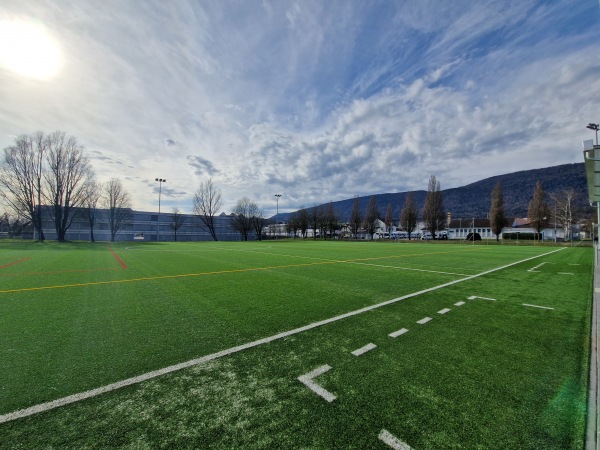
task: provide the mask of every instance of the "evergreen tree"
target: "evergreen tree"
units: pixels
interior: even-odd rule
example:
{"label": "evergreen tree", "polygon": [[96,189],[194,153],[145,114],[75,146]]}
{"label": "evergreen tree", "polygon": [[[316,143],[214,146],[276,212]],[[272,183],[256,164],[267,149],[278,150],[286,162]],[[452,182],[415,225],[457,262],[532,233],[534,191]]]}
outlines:
{"label": "evergreen tree", "polygon": [[502,190],[501,183],[498,181],[493,190],[491,195],[490,220],[490,224],[492,231],[496,236],[497,243],[499,240],[499,236],[503,228],[506,224],[506,219],[504,209],[504,202]]}

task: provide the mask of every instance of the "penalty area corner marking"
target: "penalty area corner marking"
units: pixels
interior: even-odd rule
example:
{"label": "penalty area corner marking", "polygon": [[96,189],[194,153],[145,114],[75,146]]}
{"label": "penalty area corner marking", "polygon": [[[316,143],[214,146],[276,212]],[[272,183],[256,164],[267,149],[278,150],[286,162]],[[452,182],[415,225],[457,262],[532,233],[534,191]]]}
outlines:
{"label": "penalty area corner marking", "polygon": [[331,370],[331,366],[327,365],[323,365],[306,374],[299,376],[298,380],[318,395],[325,399],[329,403],[333,402],[336,398],[336,396],[319,385],[312,380],[317,377]]}

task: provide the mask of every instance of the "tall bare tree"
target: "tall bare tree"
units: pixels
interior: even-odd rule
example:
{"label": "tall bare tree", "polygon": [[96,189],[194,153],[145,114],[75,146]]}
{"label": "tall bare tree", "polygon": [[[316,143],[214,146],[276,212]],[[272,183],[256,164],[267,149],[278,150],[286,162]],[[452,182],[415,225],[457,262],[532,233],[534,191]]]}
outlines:
{"label": "tall bare tree", "polygon": [[504,209],[504,202],[501,183],[498,181],[493,190],[491,196],[491,205],[489,214],[490,220],[490,224],[492,232],[496,235],[497,242],[499,242],[499,236],[503,229],[506,224],[506,219]]}
{"label": "tall bare tree", "polygon": [[305,239],[307,235],[307,231],[309,227],[309,214],[307,209],[303,207],[302,207],[299,212],[298,221],[298,226],[304,239]]}
{"label": "tall bare tree", "polygon": [[255,233],[257,239],[262,241],[262,231],[266,222],[265,216],[263,211],[259,209],[255,202],[251,202],[249,209],[249,214],[251,218],[251,223]]}
{"label": "tall bare tree", "polygon": [[423,209],[422,216],[427,228],[430,232],[433,238],[435,238],[437,231],[445,228],[446,215],[444,210],[442,193],[440,183],[433,174],[430,178],[428,185],[428,190]]}
{"label": "tall bare tree", "polygon": [[204,225],[211,235],[214,241],[218,240],[217,238],[215,222],[215,217],[222,205],[221,192],[215,184],[210,179],[200,185],[194,196],[194,211],[199,217],[201,226]]}
{"label": "tall bare tree", "polygon": [[416,204],[414,200],[412,192],[408,192],[405,199],[405,204],[401,212],[400,225],[402,229],[408,233],[409,240],[411,240],[413,231],[417,228],[418,218],[418,209]]}
{"label": "tall bare tree", "polygon": [[84,147],[78,143],[75,137],[69,137],[63,132],[57,131],[48,136],[48,148],[45,153],[47,168],[44,174],[45,186],[45,198],[48,202],[50,207],[49,211],[54,222],[58,242],[65,241],[65,236],[73,221],[77,208],[83,205],[87,197],[88,185],[93,182],[94,174],[88,159],[84,153]]}
{"label": "tall bare tree", "polygon": [[350,221],[351,230],[354,237],[356,238],[359,229],[362,225],[363,220],[362,217],[362,213],[360,209],[360,200],[358,196],[355,196],[352,205]]}
{"label": "tall bare tree", "polygon": [[391,204],[388,204],[386,209],[385,222],[384,220],[387,230],[388,234],[388,238],[391,239],[391,233],[392,219],[393,209]]}
{"label": "tall bare tree", "polygon": [[339,221],[332,202],[330,201],[327,206],[325,212],[325,218],[327,234],[332,238],[334,238],[336,232],[339,228]]}
{"label": "tall bare tree", "polygon": [[122,228],[131,221],[132,217],[131,202],[129,194],[125,190],[120,179],[114,178],[107,182],[104,186],[103,206],[107,210],[110,234],[111,234],[111,242],[115,242],[115,237]]}
{"label": "tall bare tree", "polygon": [[235,230],[239,232],[244,241],[248,241],[248,236],[253,227],[252,222],[251,209],[254,210],[252,203],[247,197],[245,197],[237,201],[236,205],[233,211],[233,216],[231,222],[231,227]]}
{"label": "tall bare tree", "polygon": [[0,165],[0,196],[18,217],[23,217],[32,224],[40,241],[44,241],[44,235],[42,227],[42,214],[44,163],[44,159],[48,144],[46,137],[41,131],[29,136],[24,134],[16,138],[14,145],[4,149],[4,157]]}
{"label": "tall bare tree", "polygon": [[572,226],[573,223],[578,220],[578,212],[575,206],[577,203],[577,193],[573,188],[569,188],[552,194],[549,197],[553,200],[555,207],[553,214],[555,222],[564,230],[564,235],[565,239],[571,238]]}
{"label": "tall bare tree", "polygon": [[367,233],[371,235],[371,239],[373,239],[376,230],[377,222],[376,222],[379,218],[379,214],[377,206],[377,202],[375,196],[371,196],[368,204],[366,208],[365,215],[364,228],[366,229]]}
{"label": "tall bare tree", "polygon": [[309,225],[313,228],[313,239],[316,240],[318,231],[321,227],[322,221],[322,216],[323,216],[321,208],[315,204],[308,212]]}
{"label": "tall bare tree", "polygon": [[549,209],[548,205],[545,199],[545,193],[541,184],[538,180],[534,189],[533,197],[529,204],[528,211],[528,217],[531,225],[537,232],[538,239],[541,231],[548,223]]}
{"label": "tall bare tree", "polygon": [[180,208],[173,207],[172,212],[170,216],[171,221],[170,226],[174,233],[174,241],[177,241],[177,234],[179,229],[185,224],[186,218],[181,212]]}
{"label": "tall bare tree", "polygon": [[94,228],[98,218],[98,207],[102,192],[102,188],[100,184],[94,181],[88,184],[86,188],[86,198],[82,206],[81,213],[83,219],[88,225],[90,229],[90,241],[95,243]]}

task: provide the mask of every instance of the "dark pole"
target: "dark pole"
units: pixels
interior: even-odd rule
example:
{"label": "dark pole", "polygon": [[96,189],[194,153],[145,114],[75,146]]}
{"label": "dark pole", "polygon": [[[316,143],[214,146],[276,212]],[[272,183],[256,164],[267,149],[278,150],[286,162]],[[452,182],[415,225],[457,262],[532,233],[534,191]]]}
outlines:
{"label": "dark pole", "polygon": [[277,240],[278,222],[278,201],[281,196],[281,194],[275,194],[276,200],[276,219],[275,228],[276,238]]}
{"label": "dark pole", "polygon": [[600,128],[600,124],[590,123],[585,127],[587,128],[595,131],[596,137],[596,145],[598,145],[598,131]]}
{"label": "dark pole", "polygon": [[160,221],[161,201],[161,193],[162,183],[168,181],[165,179],[159,178],[155,178],[155,181],[159,182],[159,201],[158,206],[159,206],[158,210],[157,227],[157,242],[159,242],[160,235],[159,234]]}

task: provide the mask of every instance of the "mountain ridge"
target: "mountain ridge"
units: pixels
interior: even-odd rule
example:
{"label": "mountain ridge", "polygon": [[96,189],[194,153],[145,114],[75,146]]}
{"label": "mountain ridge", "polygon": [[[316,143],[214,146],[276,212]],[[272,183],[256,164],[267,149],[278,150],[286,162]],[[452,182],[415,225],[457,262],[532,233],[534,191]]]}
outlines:
{"label": "mountain ridge", "polygon": [[[517,217],[526,217],[529,203],[532,197],[536,182],[540,181],[546,194],[546,200],[551,203],[548,195],[568,189],[573,189],[579,194],[575,205],[578,209],[586,211],[590,208],[587,199],[587,184],[584,163],[573,163],[537,169],[525,170],[494,176],[459,187],[442,190],[444,206],[445,210],[451,213],[453,218],[487,217],[490,209],[491,193],[495,185],[499,180],[502,186],[506,216]],[[391,203],[393,210],[393,220],[398,221],[406,198],[408,192],[375,194],[380,217],[385,217],[387,205]],[[331,202],[340,222],[349,222],[354,197],[346,200]],[[422,210],[427,192],[426,190],[411,191],[420,213]],[[361,213],[364,215],[366,207],[371,195],[359,197]],[[278,220],[287,222],[292,213],[279,213]],[[307,209],[322,205],[312,205]]]}

